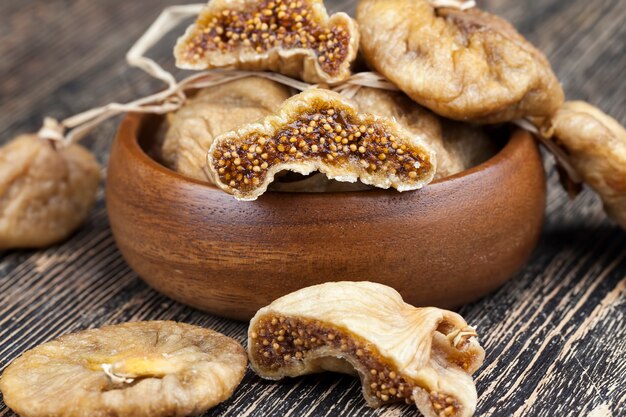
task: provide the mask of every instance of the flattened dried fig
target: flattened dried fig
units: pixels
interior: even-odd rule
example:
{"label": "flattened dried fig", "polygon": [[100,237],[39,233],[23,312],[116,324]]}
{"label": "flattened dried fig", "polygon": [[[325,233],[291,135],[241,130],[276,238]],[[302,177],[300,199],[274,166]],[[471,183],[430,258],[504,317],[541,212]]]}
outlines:
{"label": "flattened dried fig", "polygon": [[414,402],[425,417],[452,416],[471,416],[476,408],[477,394],[471,375],[480,367],[484,358],[484,351],[476,339],[476,332],[457,314],[435,308],[415,308],[405,303],[396,291],[383,285],[366,282],[336,282],[306,288],[283,297],[257,312],[250,325],[248,336],[248,352],[252,368],[262,377],[273,380],[325,371],[357,373],[361,379],[365,399],[371,407],[399,401]]}
{"label": "flattened dried fig", "polygon": [[181,68],[198,70],[214,68],[232,68],[252,70],[268,70],[299,78],[310,83],[326,82],[333,83],[344,80],[351,75],[350,67],[358,52],[359,35],[356,23],[346,13],[337,13],[329,17],[322,0],[213,0],[208,3],[196,22],[179,41],[175,49],[177,64]]}
{"label": "flattened dried fig", "polygon": [[56,149],[49,141],[40,139],[35,135],[22,135],[0,147],[0,249],[33,248],[45,247],[64,240],[83,223],[95,202],[100,176],[100,167],[92,154],[82,147],[74,144],[64,148]]}
{"label": "flattened dried fig", "polygon": [[464,123],[441,119],[427,109],[417,104],[405,95],[401,93],[365,87],[360,89],[354,98],[361,112],[375,114],[382,117],[393,119],[410,132],[423,138],[424,142],[433,148],[436,154],[437,168],[435,179],[445,178],[465,170],[482,162],[494,153],[494,145],[481,128]]}
{"label": "flattened dried fig", "polygon": [[209,181],[206,172],[207,153],[215,137],[219,135],[255,121],[277,110],[284,101],[291,96],[289,88],[270,80],[259,77],[250,77],[203,89],[176,112],[168,115],[168,128],[162,148],[162,157],[167,166],[186,176],[203,181]]}
{"label": "flattened dried fig", "polygon": [[530,44],[504,19],[474,8],[466,11],[442,8],[436,9],[426,0],[361,0],[356,14],[362,36],[361,46],[368,63],[393,82],[415,101],[443,116],[457,120],[487,123],[498,123],[524,117],[549,117],[557,111],[564,99],[564,93],[545,56]]}
{"label": "flattened dried fig", "polygon": [[99,416],[136,417],[183,416],[201,413],[230,397],[244,375],[247,363],[245,352],[239,343],[214,331],[186,324],[156,321],[131,323],[94,329],[63,336],[29,351],[18,358],[6,369],[0,381],[0,389],[8,406],[23,417],[60,417]]}
{"label": "flattened dried fig", "polygon": [[615,220],[622,228],[626,229],[626,129],[615,120],[590,104],[578,101],[565,103],[552,120],[552,131],[547,134],[554,135],[557,144],[566,150],[574,167],[584,180],[588,184],[599,194],[603,201],[607,214]]}
{"label": "flattened dried fig", "polygon": [[434,155],[428,146],[418,137],[404,130],[394,121],[359,112],[350,102],[338,94],[328,90],[311,89],[291,98],[284,103],[279,113],[269,116],[261,121],[217,137],[209,150],[208,165],[214,181],[219,187],[241,200],[254,200],[265,191],[278,171],[289,170],[306,175],[317,170],[338,181],[353,182],[359,179],[364,183],[383,188],[393,187],[401,191],[418,189],[432,180],[435,170]]}

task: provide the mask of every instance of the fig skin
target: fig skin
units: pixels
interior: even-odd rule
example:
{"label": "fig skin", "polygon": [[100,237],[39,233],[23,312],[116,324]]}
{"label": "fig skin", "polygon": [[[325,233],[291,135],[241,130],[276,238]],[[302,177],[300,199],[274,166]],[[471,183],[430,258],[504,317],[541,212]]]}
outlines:
{"label": "fig skin", "polygon": [[185,103],[182,108],[167,116],[167,129],[162,147],[161,158],[168,167],[190,178],[206,182],[212,182],[207,173],[206,156],[215,137],[265,117],[278,109],[282,103],[292,95],[288,87],[262,77],[248,77],[219,85],[203,89]]}
{"label": "fig skin", "polygon": [[552,119],[550,125],[544,129],[544,135],[553,138],[567,153],[570,161],[583,180],[601,197],[606,213],[626,231],[626,130],[620,123],[597,108],[587,103],[580,101],[572,101],[565,103]]}
{"label": "fig skin", "polygon": [[243,347],[234,340],[211,330],[187,324],[168,321],[127,323],[88,330],[62,336],[24,353],[7,367],[0,380],[0,387],[5,403],[22,417],[160,417],[198,415],[230,397],[242,379],[248,363]]}
{"label": "fig skin", "polygon": [[65,240],[84,222],[95,203],[101,168],[93,155],[83,147],[77,144],[57,148],[51,141],[41,139],[34,135],[21,135],[0,148],[0,249],[29,249],[44,248]]}
{"label": "fig skin", "polygon": [[476,8],[464,11],[453,9],[436,9],[426,0],[361,0],[357,9],[357,19],[361,32],[361,48],[369,65],[388,78],[416,102],[447,118],[463,121],[494,124],[526,117],[550,118],[564,102],[564,93],[545,56],[527,41],[504,19]]}

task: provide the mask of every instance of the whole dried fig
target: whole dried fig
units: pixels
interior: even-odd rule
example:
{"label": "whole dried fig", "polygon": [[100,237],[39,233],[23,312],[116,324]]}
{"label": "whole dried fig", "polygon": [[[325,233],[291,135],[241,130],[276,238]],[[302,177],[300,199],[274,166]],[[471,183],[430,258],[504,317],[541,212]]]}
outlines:
{"label": "whole dried fig", "polygon": [[504,19],[475,8],[463,11],[450,8],[436,8],[427,0],[360,0],[357,11],[357,19],[361,32],[361,47],[368,63],[394,83],[415,101],[443,116],[458,120],[485,123],[497,123],[525,117],[551,117],[564,101],[564,93],[545,56],[527,41]]}
{"label": "whole dried fig", "polygon": [[245,352],[238,342],[214,331],[182,323],[156,321],[128,323],[66,335],[28,351],[14,361],[3,373],[0,385],[4,400],[9,407],[23,417],[85,417],[89,416],[148,417],[197,415],[229,398],[242,379],[246,369],[247,361]]}
{"label": "whole dried fig", "polygon": [[42,248],[62,241],[74,232],[84,221],[95,202],[100,176],[100,167],[93,155],[80,145],[75,144],[56,149],[50,141],[41,139],[34,135],[21,135],[0,148],[0,249],[33,248]]}
{"label": "whole dried fig", "polygon": [[622,228],[626,229],[626,129],[618,122],[595,107],[587,103],[579,101],[566,102],[553,118],[547,136],[553,136],[556,141],[567,153],[571,162],[584,181],[592,187],[601,197],[608,215],[614,219]]}

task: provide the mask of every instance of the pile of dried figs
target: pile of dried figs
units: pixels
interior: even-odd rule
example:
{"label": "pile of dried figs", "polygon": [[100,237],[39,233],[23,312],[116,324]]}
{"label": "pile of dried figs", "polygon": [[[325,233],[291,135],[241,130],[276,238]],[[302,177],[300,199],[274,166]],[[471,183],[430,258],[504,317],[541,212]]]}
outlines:
{"label": "pile of dried figs", "polygon": [[[266,77],[252,75],[199,90],[167,118],[160,158],[171,168],[193,179],[209,182],[240,200],[255,200],[268,189],[319,192],[393,187],[399,191],[417,190],[435,179],[448,177],[483,162],[497,151],[485,126],[524,121],[536,128],[536,134],[560,147],[574,171],[602,197],[608,214],[626,229],[626,130],[616,121],[585,102],[565,102],[564,93],[546,58],[503,19],[458,1],[444,8],[437,0],[360,0],[355,19],[344,13],[328,14],[322,0],[211,0],[173,50],[179,68],[198,70],[229,69],[276,72],[314,85],[301,92]],[[359,375],[365,399],[371,407],[402,401],[415,405],[426,417],[471,416],[476,408],[476,390],[471,376],[485,359],[475,331],[458,314],[434,308],[416,308],[405,303],[395,290],[378,284],[336,282],[303,289],[281,298],[259,311],[249,325],[247,354],[238,342],[210,330],[173,322],[130,323],[66,335],[23,354],[8,367],[0,380],[4,401],[22,416],[181,416],[201,413],[230,397],[242,379],[249,359],[253,370],[263,378],[277,379],[330,370]],[[44,247],[67,238],[82,222],[95,202],[101,168],[86,149],[35,135],[20,136],[0,149],[0,249]],[[395,91],[365,84],[346,95],[336,88],[359,72],[375,71],[395,85]],[[288,170],[305,178],[280,182]]]}
{"label": "pile of dried figs", "polygon": [[[521,121],[532,123],[544,138],[561,146],[576,173],[602,197],[608,212],[622,227],[626,227],[626,130],[614,120],[586,103],[564,102],[564,93],[546,57],[525,39],[506,20],[476,8],[439,7],[436,0],[360,0],[355,21],[341,12],[329,17],[321,1],[264,1],[212,1],[179,41],[175,51],[178,66],[189,69],[232,68],[275,71],[307,81],[319,83],[317,88],[283,101],[280,86],[264,87],[268,80],[254,79],[233,82],[228,88],[241,94],[228,104],[239,112],[250,111],[250,118],[222,129],[211,129],[216,120],[203,102],[206,91],[171,116],[165,151],[171,168],[186,172],[189,165],[195,166],[196,178],[207,179],[240,200],[253,200],[266,191],[278,173],[288,170],[304,174],[319,171],[330,179],[404,191],[418,189],[434,179],[449,176],[487,159],[495,151],[484,131],[484,126]],[[351,69],[364,68],[377,71],[397,86],[399,93],[364,87],[347,100],[322,87],[350,79]],[[247,105],[263,87],[281,105],[254,123],[248,123],[260,114]],[[322,179],[304,182],[301,191],[313,187],[319,191],[334,183]],[[239,83],[256,83],[258,88],[237,88]]]}
{"label": "pile of dried figs", "polygon": [[[241,200],[254,200],[267,190],[322,192],[362,190],[372,187],[417,190],[435,179],[447,177],[483,162],[495,153],[496,146],[484,130],[491,126],[522,121],[566,158],[568,171],[591,186],[603,200],[607,213],[626,229],[626,130],[616,121],[585,102],[564,102],[564,93],[545,56],[518,33],[507,21],[459,0],[360,0],[355,19],[344,13],[328,14],[322,0],[211,0],[177,43],[174,53],[179,68],[198,70],[237,69],[251,71],[273,71],[311,84],[311,88],[299,93],[277,81],[253,75],[202,89],[168,115],[160,159],[171,168],[191,178],[210,182]],[[81,224],[94,200],[97,181],[97,163],[79,145],[61,146],[56,142],[38,143],[34,136],[27,140],[20,136],[0,149],[0,249],[44,247],[67,237]],[[337,87],[350,82],[357,75],[375,74],[391,82],[395,91],[364,83],[350,94],[336,94]]]}

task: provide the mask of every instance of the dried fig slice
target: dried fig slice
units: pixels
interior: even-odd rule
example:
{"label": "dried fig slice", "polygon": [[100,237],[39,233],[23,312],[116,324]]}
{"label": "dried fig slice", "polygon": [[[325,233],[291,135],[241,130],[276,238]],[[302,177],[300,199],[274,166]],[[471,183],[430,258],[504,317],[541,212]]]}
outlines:
{"label": "dried fig slice", "polygon": [[76,144],[56,149],[50,141],[41,139],[34,135],[21,135],[0,148],[0,249],[35,248],[42,248],[64,240],[82,224],[95,203],[100,176],[100,166],[92,154],[84,148]]}
{"label": "dried fig slice", "polygon": [[572,164],[587,184],[591,186],[601,197],[608,215],[614,219],[622,228],[626,229],[626,129],[618,122],[595,107],[587,103],[579,101],[566,102],[551,121],[551,131],[546,134],[555,138],[557,143],[568,153]]}
{"label": "dried fig slice", "polygon": [[458,120],[485,123],[498,123],[524,117],[549,117],[555,113],[564,101],[564,93],[545,56],[527,41],[504,19],[475,8],[464,11],[448,8],[436,8],[427,0],[361,0],[356,11],[361,33],[361,47],[369,64],[392,81],[415,101],[443,116]]}
{"label": "dried fig slice", "polygon": [[203,89],[202,89],[180,109],[168,116],[168,126],[161,152],[161,156],[167,166],[188,177],[202,181],[208,181],[206,166],[206,155],[215,137],[219,135],[255,121],[277,110],[284,101],[291,96],[290,89],[276,82],[260,77],[250,77]]}
{"label": "dried fig slice", "polygon": [[357,93],[353,99],[361,112],[375,114],[379,116],[395,120],[408,131],[424,138],[425,142],[434,149],[436,155],[437,169],[434,179],[445,178],[463,171],[482,162],[495,153],[495,146],[481,127],[440,118],[427,109],[414,102],[408,97],[401,93],[372,88],[363,87]]}
{"label": "dried fig slice", "polygon": [[129,323],[66,335],[28,351],[14,361],[5,371],[0,382],[0,389],[8,406],[23,417],[72,417],[85,416],[150,417],[183,416],[201,413],[230,397],[244,375],[247,363],[245,352],[239,343],[214,331],[182,323],[157,321]]}
{"label": "dried fig slice", "polygon": [[356,23],[346,13],[336,13],[329,17],[322,0],[214,0],[209,2],[196,21],[179,40],[175,50],[176,63],[180,68],[199,70],[214,68],[232,68],[252,70],[268,70],[299,78],[310,83],[335,83],[347,79],[351,74],[350,68],[357,55],[359,44],[359,35]]}
{"label": "dried fig slice", "polygon": [[344,182],[354,182],[359,178],[363,183],[382,188],[394,187],[400,191],[415,190],[430,182],[434,175],[436,163],[432,152],[419,137],[403,130],[396,122],[369,114],[359,113],[352,103],[338,94],[328,90],[311,89],[291,98],[284,103],[279,113],[269,116],[262,121],[222,135],[215,139],[208,156],[208,167],[216,185],[241,200],[253,200],[264,193],[278,171],[289,170],[306,175],[318,169],[329,178]]}
{"label": "dried fig slice", "polygon": [[484,351],[476,339],[476,332],[457,314],[435,308],[416,308],[405,303],[396,291],[386,286],[367,282],[334,282],[306,288],[285,296],[258,311],[250,324],[248,335],[248,353],[253,370],[263,378],[274,380],[325,371],[357,373],[361,379],[365,399],[371,407],[399,401],[415,403],[424,416],[471,416],[476,408],[477,394],[471,375],[480,367],[484,358]]}

